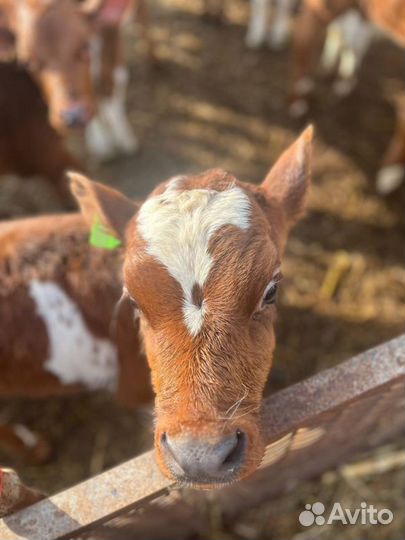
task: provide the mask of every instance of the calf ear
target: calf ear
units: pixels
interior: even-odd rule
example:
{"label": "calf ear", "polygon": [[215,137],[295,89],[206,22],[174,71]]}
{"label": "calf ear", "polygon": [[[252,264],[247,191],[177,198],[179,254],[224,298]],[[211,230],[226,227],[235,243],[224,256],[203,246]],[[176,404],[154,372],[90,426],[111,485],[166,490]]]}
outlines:
{"label": "calf ear", "polygon": [[138,205],[119,192],[102,184],[93,181],[81,174],[73,172],[67,173],[70,181],[70,188],[73,195],[76,199],[78,203],[84,218],[90,228],[97,222],[116,236],[121,239],[125,239],[125,231],[128,223],[138,209]]}
{"label": "calf ear", "polygon": [[311,176],[312,148],[313,127],[309,126],[288,149],[284,152],[271,169],[263,182],[261,186],[267,200],[276,201],[283,209],[287,222],[288,226],[292,226],[300,217],[304,209],[306,196],[310,182]]}

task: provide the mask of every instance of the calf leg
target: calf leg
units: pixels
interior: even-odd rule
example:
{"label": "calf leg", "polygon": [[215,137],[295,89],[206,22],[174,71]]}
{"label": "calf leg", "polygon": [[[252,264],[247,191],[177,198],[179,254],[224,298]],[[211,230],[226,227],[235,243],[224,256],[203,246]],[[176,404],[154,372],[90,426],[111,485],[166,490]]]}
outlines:
{"label": "calf leg", "polygon": [[12,426],[0,425],[0,448],[8,454],[14,459],[25,463],[38,464],[44,463],[49,459],[51,451],[49,444],[40,436],[22,425],[17,424]]}
{"label": "calf leg", "polygon": [[357,73],[372,40],[373,34],[373,27],[364,19],[360,13],[355,10],[349,10],[344,16],[342,23],[343,44],[344,48],[340,60],[338,71],[339,80],[334,85],[334,90],[337,95],[346,95],[350,93],[356,85],[357,79]]}
{"label": "calf leg", "polygon": [[2,468],[0,471],[0,518],[4,517],[33,504],[46,497],[44,494],[37,490],[29,487],[24,484],[14,470]]}
{"label": "calf leg", "polygon": [[250,16],[248,28],[245,40],[246,44],[249,48],[259,48],[266,40],[268,25],[270,2],[270,0],[250,0]]}
{"label": "calf leg", "polygon": [[276,8],[275,15],[273,20],[269,37],[269,45],[274,49],[280,49],[286,44],[290,34],[290,20],[293,8],[294,8],[295,0],[276,0]]}
{"label": "calf leg", "polygon": [[387,149],[382,161],[382,166],[378,172],[376,182],[376,188],[379,193],[385,195],[390,193],[399,187],[405,179],[405,99],[402,95],[397,104],[396,128]]}
{"label": "calf leg", "polygon": [[118,26],[105,26],[100,29],[100,40],[94,45],[95,53],[99,55],[94,61],[98,68],[94,70],[98,76],[101,96],[99,101],[97,114],[86,129],[86,142],[91,153],[100,160],[110,159],[118,153],[129,154],[135,152],[138,146],[137,139],[128,120],[126,112],[126,93],[128,81],[128,72],[126,67],[120,64],[121,59],[120,42],[120,32]]}
{"label": "calf leg", "polygon": [[292,87],[290,95],[290,114],[295,117],[300,117],[308,111],[308,97],[314,86],[314,73],[319,61],[324,47],[327,27],[333,20],[352,6],[353,0],[328,1],[320,0],[305,0],[295,25],[292,64]]}

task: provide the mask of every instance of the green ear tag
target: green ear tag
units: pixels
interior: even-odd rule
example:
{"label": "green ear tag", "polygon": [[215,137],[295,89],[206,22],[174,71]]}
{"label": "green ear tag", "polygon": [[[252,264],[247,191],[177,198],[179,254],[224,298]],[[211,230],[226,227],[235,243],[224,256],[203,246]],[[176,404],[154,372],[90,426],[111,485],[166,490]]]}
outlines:
{"label": "green ear tag", "polygon": [[91,229],[90,235],[89,242],[92,246],[108,250],[112,250],[116,249],[122,245],[121,241],[110,233],[102,224],[98,217],[94,223]]}

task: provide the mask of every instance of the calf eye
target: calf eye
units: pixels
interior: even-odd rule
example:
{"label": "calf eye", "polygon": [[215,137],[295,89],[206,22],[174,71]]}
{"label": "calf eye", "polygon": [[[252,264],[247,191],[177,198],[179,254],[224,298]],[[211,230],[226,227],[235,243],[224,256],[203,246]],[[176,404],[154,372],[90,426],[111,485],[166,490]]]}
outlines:
{"label": "calf eye", "polygon": [[267,305],[274,304],[276,300],[277,297],[278,283],[276,282],[272,284],[271,283],[268,289],[263,298],[262,304],[264,308]]}
{"label": "calf eye", "polygon": [[262,309],[263,308],[270,305],[275,303],[277,299],[277,294],[278,284],[279,283],[275,282],[274,283],[270,283],[263,297],[262,305]]}
{"label": "calf eye", "polygon": [[279,271],[273,278],[264,291],[260,307],[260,311],[266,308],[266,307],[275,303],[277,299],[277,294],[279,283],[283,277]]}

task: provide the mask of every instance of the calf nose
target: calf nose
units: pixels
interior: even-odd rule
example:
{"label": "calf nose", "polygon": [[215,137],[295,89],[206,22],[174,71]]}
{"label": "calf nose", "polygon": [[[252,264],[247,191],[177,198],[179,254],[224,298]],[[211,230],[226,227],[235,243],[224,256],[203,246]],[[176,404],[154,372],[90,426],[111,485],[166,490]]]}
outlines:
{"label": "calf nose", "polygon": [[90,119],[91,115],[88,107],[81,103],[76,103],[69,106],[69,107],[62,111],[61,116],[64,123],[67,127],[72,128],[77,128],[84,127]]}
{"label": "calf nose", "polygon": [[239,469],[242,462],[246,443],[246,436],[241,431],[237,431],[230,435],[216,437],[207,440],[181,436],[171,437],[166,434],[162,435],[162,445],[164,448],[169,466],[175,476],[186,481],[217,480],[221,482],[225,481],[229,478]]}

